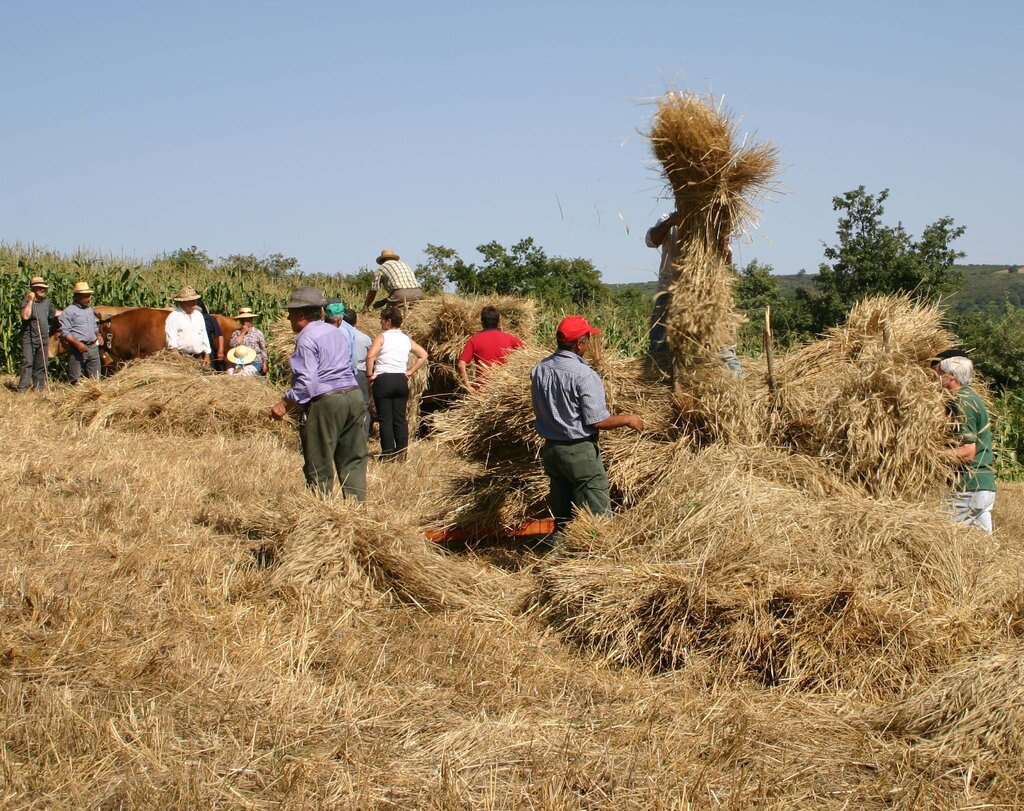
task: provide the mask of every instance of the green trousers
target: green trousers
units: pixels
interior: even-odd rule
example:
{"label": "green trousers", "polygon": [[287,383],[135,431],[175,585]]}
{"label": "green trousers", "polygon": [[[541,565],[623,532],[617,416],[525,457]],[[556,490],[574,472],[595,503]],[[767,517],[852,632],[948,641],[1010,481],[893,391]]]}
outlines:
{"label": "green trousers", "polygon": [[609,484],[596,442],[585,441],[574,444],[562,444],[546,443],[542,451],[543,468],[550,481],[549,506],[555,521],[557,534],[571,520],[574,507],[587,510],[594,514],[605,514],[611,511]]}
{"label": "green trousers", "polygon": [[364,423],[366,408],[361,392],[357,388],[352,391],[330,395],[311,404],[307,410],[305,424],[300,427],[300,436],[304,461],[304,473],[308,486],[327,495],[333,490],[335,470],[340,480],[344,496],[364,501],[366,493],[366,467],[368,454]]}

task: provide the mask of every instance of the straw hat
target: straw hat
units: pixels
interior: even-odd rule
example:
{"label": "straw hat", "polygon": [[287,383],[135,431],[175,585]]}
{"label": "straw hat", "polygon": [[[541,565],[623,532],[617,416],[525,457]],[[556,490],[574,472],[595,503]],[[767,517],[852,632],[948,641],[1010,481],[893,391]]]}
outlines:
{"label": "straw hat", "polygon": [[378,265],[390,260],[400,260],[400,256],[391,249],[383,249],[376,261]]}
{"label": "straw hat", "polygon": [[74,283],[73,291],[73,295],[78,295],[91,294],[95,292],[90,287],[88,282],[83,281]]}
{"label": "straw hat", "polygon": [[233,317],[237,320],[249,319],[253,319],[258,313],[253,312],[252,308],[248,307],[241,307],[238,313]]}
{"label": "straw hat", "polygon": [[227,352],[227,361],[236,365],[248,365],[254,362],[257,358],[257,354],[256,350],[248,346],[242,345],[238,345]]}
{"label": "straw hat", "polygon": [[186,285],[180,289],[177,295],[172,298],[173,301],[178,302],[198,301],[201,297],[192,286]]}
{"label": "straw hat", "polygon": [[41,288],[47,289],[49,286],[42,277],[36,276],[31,279],[30,284],[30,288],[43,287]]}

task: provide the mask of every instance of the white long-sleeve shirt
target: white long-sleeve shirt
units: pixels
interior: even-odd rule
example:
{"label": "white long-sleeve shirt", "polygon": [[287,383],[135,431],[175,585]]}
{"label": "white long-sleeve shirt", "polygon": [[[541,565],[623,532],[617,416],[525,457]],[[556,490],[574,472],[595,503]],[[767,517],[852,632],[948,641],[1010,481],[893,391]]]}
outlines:
{"label": "white long-sleeve shirt", "polygon": [[169,314],[165,322],[165,335],[167,348],[194,355],[203,353],[212,354],[204,319],[202,312],[197,307],[189,316],[179,308]]}

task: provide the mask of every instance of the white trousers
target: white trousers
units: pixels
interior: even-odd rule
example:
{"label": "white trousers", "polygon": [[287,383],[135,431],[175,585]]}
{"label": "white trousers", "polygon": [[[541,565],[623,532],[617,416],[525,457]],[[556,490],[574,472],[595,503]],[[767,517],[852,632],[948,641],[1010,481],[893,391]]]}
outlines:
{"label": "white trousers", "polygon": [[954,493],[950,499],[950,506],[953,512],[954,521],[957,523],[976,527],[988,533],[993,531],[992,515],[995,499],[995,491],[980,490],[972,492]]}

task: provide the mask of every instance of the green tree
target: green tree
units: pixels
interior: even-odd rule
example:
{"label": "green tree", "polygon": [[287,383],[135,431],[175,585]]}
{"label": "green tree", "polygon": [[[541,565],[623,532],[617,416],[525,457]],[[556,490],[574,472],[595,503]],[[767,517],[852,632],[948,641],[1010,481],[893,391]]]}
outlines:
{"label": "green tree", "polygon": [[955,327],[962,344],[968,351],[979,370],[998,385],[1005,388],[1020,389],[1024,386],[1024,309],[1018,308],[1007,302],[1004,309],[992,304],[987,310],[965,314],[960,317]]}
{"label": "green tree", "polygon": [[456,255],[448,258],[447,277],[461,294],[492,294],[534,296],[542,301],[556,307],[582,307],[609,298],[608,288],[600,281],[600,273],[589,260],[578,258],[549,257],[529,236],[507,249],[495,241],[478,246],[477,250],[484,258],[480,265],[465,262]]}
{"label": "green tree", "polygon": [[861,186],[833,199],[833,209],[840,213],[837,228],[838,244],[825,247],[824,256],[830,262],[822,263],[815,283],[817,292],[804,298],[812,308],[817,331],[838,323],[856,301],[868,295],[905,292],[925,300],[933,300],[958,290],[962,283],[962,275],[953,268],[954,261],[965,255],[949,246],[965,232],[965,226],[956,226],[951,217],[944,217],[926,227],[917,242],[908,234],[901,223],[891,226],[883,224],[884,206],[890,192],[886,188],[877,195],[870,194]]}
{"label": "green tree", "polygon": [[435,245],[428,243],[424,251],[427,260],[418,264],[415,269],[416,277],[425,293],[430,295],[442,292],[455,264],[459,257],[455,250],[442,245]]}
{"label": "green tree", "polygon": [[275,280],[283,280],[300,272],[299,263],[295,257],[286,257],[280,253],[275,253],[263,258],[259,258],[252,254],[244,255],[231,255],[221,260],[216,268],[232,276],[241,276],[247,274],[261,274]]}
{"label": "green tree", "polygon": [[804,302],[797,297],[787,297],[773,272],[772,266],[753,260],[738,271],[734,287],[734,295],[737,308],[747,316],[749,322],[740,332],[740,346],[745,353],[757,353],[761,350],[765,308],[771,307],[770,316],[773,335],[776,345],[786,348],[810,337],[811,318]]}

